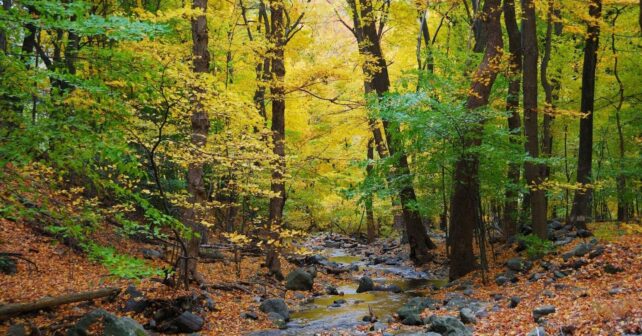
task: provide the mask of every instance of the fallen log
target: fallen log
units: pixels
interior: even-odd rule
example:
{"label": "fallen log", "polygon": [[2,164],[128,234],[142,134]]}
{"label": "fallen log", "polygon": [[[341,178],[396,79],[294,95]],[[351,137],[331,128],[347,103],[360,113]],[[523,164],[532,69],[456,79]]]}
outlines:
{"label": "fallen log", "polygon": [[46,297],[33,302],[0,305],[0,320],[4,320],[12,316],[25,313],[58,306],[71,303],[92,300],[94,299],[116,295],[120,292],[119,288],[108,287],[92,291],[75,293],[53,297]]}

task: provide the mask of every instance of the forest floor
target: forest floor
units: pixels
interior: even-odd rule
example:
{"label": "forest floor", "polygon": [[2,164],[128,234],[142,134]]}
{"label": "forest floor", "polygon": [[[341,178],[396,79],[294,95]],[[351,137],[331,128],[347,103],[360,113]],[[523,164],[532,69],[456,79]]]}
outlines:
{"label": "forest floor", "polygon": [[[441,303],[423,312],[422,318],[433,314],[459,317],[459,308],[469,305],[477,316],[476,323],[468,325],[475,335],[525,335],[539,325],[533,319],[533,309],[546,305],[553,305],[556,310],[538,321],[550,334],[581,335],[642,334],[642,236],[637,225],[599,224],[593,227],[597,240],[578,238],[519,272],[507,272],[506,262],[518,255],[513,248],[495,245],[495,257],[491,258],[486,283],[482,282],[482,272],[477,272],[441,288],[433,282],[423,282],[421,288],[412,288],[408,295],[392,296],[393,300],[407,300],[409,296],[427,296]],[[116,299],[66,305],[50,310],[14,317],[0,323],[0,334],[5,334],[11,325],[21,324],[37,327],[45,334],[63,334],[78,318],[99,307],[120,316],[129,316],[144,325],[150,320],[146,314],[122,311],[133,295],[126,287],[133,286],[150,300],[202,295],[202,289],[183,290],[167,287],[159,279],[125,280],[111,276],[106,268],[53,238],[34,233],[28,224],[0,219],[0,251],[19,253],[33,263],[18,261],[17,274],[0,274],[0,304],[27,302],[41,298],[111,286],[124,289]],[[322,303],[328,287],[355,288],[358,279],[365,274],[389,284],[406,277],[443,279],[445,270],[442,248],[435,264],[416,270],[406,262],[401,262],[394,270],[378,269],[371,261],[379,255],[407,256],[403,246],[395,246],[394,239],[382,240],[372,246],[364,246],[345,237],[339,239],[347,255],[335,257],[338,263],[342,261],[364,265],[338,275],[326,274],[320,268],[311,291],[284,291],[281,284],[265,280],[261,256],[247,256],[241,259],[239,278],[232,254],[224,253],[224,261],[200,264],[200,271],[209,284],[242,284],[239,288],[209,289],[207,296],[215,302],[213,306],[199,312],[205,321],[201,335],[243,335],[253,331],[275,328],[258,306],[263,298],[284,297],[290,309],[295,311],[290,333],[275,330],[254,335],[299,335],[296,316],[318,318],[304,313],[311,302]],[[407,326],[395,319],[394,308],[381,311],[378,323],[361,322],[362,311],[356,309],[355,323],[331,331],[318,324],[313,333],[348,335],[380,335],[423,330],[426,326]],[[142,250],[157,247],[123,238],[106,224],[101,237],[121,252],[143,257]],[[337,251],[322,244],[337,237],[325,235],[316,237],[317,252]],[[567,252],[576,250],[582,244],[591,245],[590,252],[563,257]],[[298,267],[284,259],[282,263],[285,274]],[[344,305],[364,308],[362,300],[349,300]],[[149,260],[149,264],[163,267],[163,260]],[[406,302],[381,301],[383,305],[391,304],[395,307]],[[519,303],[511,309],[511,298],[519,297]],[[503,275],[509,280],[500,285],[498,275]],[[242,313],[251,313],[252,318],[241,318]],[[330,314],[328,321],[339,318]],[[321,307],[322,312],[333,308]]]}

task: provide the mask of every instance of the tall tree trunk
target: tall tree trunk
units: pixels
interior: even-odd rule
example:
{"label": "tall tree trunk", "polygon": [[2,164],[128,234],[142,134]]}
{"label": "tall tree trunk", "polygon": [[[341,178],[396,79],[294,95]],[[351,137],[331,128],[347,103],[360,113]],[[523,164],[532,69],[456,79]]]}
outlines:
{"label": "tall tree trunk", "polygon": [[[272,120],[271,127],[273,143],[273,152],[276,157],[276,163],[272,173],[271,182],[271,190],[274,196],[270,197],[268,231],[274,226],[280,226],[283,222],[282,218],[286,195],[284,176],[286,168],[285,155],[285,94],[284,79],[285,75],[284,52],[286,42],[285,31],[285,10],[283,0],[269,0],[271,19],[270,33],[268,37],[271,47],[269,54],[271,66],[272,79],[270,83],[270,88],[272,103]],[[278,253],[274,248],[268,247],[266,263],[272,275],[282,278]]]}
{"label": "tall tree trunk", "polygon": [[[538,61],[538,53],[536,29],[536,17],[534,0],[522,0],[522,37],[523,59],[523,94],[524,114],[525,148],[530,158],[535,159],[539,158],[538,131],[538,105],[537,101],[538,93],[537,67]],[[545,194],[543,189],[541,189],[541,182],[540,165],[529,160],[525,164],[525,172],[526,178],[530,191],[530,202],[531,220],[534,234],[545,240],[547,236],[545,200]]]}
{"label": "tall tree trunk", "polygon": [[614,60],[613,68],[613,72],[618,84],[618,92],[619,100],[616,109],[616,126],[618,134],[619,164],[619,170],[616,179],[618,204],[617,209],[617,220],[620,222],[627,222],[631,217],[633,207],[631,201],[626,197],[627,189],[627,181],[626,176],[623,171],[624,170],[625,146],[624,138],[620,113],[625,99],[624,92],[625,91],[623,83],[619,75],[619,56],[616,47],[616,39],[615,30],[616,22],[621,12],[617,11],[611,23],[612,28],[611,35],[611,48]]}
{"label": "tall tree trunk", "polygon": [[479,53],[484,52],[487,42],[488,37],[487,34],[487,30],[483,26],[485,23],[483,17],[482,18],[483,13],[480,13],[480,6],[481,0],[471,0],[473,11],[473,20],[472,25],[474,35],[475,43],[473,49],[474,52]]}
{"label": "tall tree trunk", "polygon": [[[561,18],[560,10],[556,6],[554,0],[549,0],[547,14],[547,27],[544,48],[544,55],[542,59],[541,70],[540,76],[545,95],[545,105],[542,128],[542,142],[541,146],[542,152],[542,157],[549,158],[552,156],[553,144],[553,138],[552,125],[555,118],[556,107],[561,83],[560,79],[561,75],[561,69],[557,68],[554,75],[550,79],[548,73],[553,47],[553,34],[557,36],[561,35],[562,26],[560,22]],[[550,167],[548,163],[543,165],[541,170],[542,180],[547,180],[550,176]],[[549,199],[545,198],[545,212],[547,212]]]}
{"label": "tall tree trunk", "polygon": [[[363,0],[358,7],[355,0],[347,0],[352,9],[355,26],[353,30],[359,46],[359,52],[368,59],[363,66],[363,71],[367,79],[365,86],[365,94],[374,94],[381,99],[389,91],[390,83],[387,65],[380,44],[380,37],[371,0]],[[432,256],[429,251],[437,246],[430,239],[423,224],[419,213],[416,207],[417,201],[411,177],[408,181],[402,185],[399,195],[406,232],[408,236],[410,248],[410,258],[417,264],[422,264],[431,260]],[[382,158],[397,154],[399,158],[393,173],[396,176],[411,176],[407,157],[403,150],[401,145],[392,140],[392,133],[400,133],[399,125],[391,124],[386,120],[382,121],[388,152],[384,151],[385,145],[376,121],[371,121],[371,126],[379,154]]]}
{"label": "tall tree trunk", "polygon": [[[375,240],[376,236],[375,223],[373,207],[373,197],[372,193],[367,193],[365,201],[366,220],[367,226],[367,238],[369,243],[371,243]],[[374,139],[370,138],[368,142],[367,154],[367,158],[368,162],[366,168],[366,173],[368,177],[372,176],[373,165],[374,155]]]}
{"label": "tall tree trunk", "polygon": [[[195,234],[190,237],[187,243],[187,259],[182,261],[183,274],[186,278],[191,277],[197,280],[197,265],[200,240],[205,237],[205,232],[199,224],[196,208],[207,201],[208,196],[204,181],[203,162],[197,159],[188,165],[187,186],[190,196],[189,202],[194,205],[184,210],[183,219]],[[207,0],[194,0],[192,7],[200,10],[204,13],[193,18],[191,24],[193,47],[193,70],[197,75],[209,72],[210,56],[208,48],[208,28],[205,13],[207,9]],[[210,125],[209,119],[200,97],[205,90],[197,85],[194,89],[193,108],[191,118],[191,128],[192,132],[191,143],[197,150],[205,147]],[[194,150],[193,157],[199,157],[198,152]],[[196,233],[200,234],[200,238]]]}
{"label": "tall tree trunk", "polygon": [[[7,31],[3,30],[0,30],[0,50],[6,54],[8,49],[8,38]],[[9,11],[11,9],[12,5],[12,0],[3,0],[3,8],[5,12]]]}
{"label": "tall tree trunk", "polygon": [[[506,101],[506,109],[509,113],[508,122],[508,126],[511,137],[510,139],[511,143],[518,143],[516,137],[520,134],[521,122],[519,112],[519,108],[522,60],[521,34],[517,24],[514,0],[504,0],[503,7],[505,24],[508,35],[510,58],[510,74],[508,90]],[[506,188],[503,218],[503,229],[506,240],[517,233],[518,211],[518,196],[517,188],[519,184],[521,169],[520,164],[514,162],[509,164],[508,169],[508,180],[511,185]]]}
{"label": "tall tree trunk", "polygon": [[575,191],[571,216],[571,221],[574,226],[585,229],[590,210],[589,206],[592,196],[591,178],[592,170],[593,121],[595,88],[596,75],[597,55],[600,29],[599,22],[601,15],[602,4],[601,0],[591,0],[589,3],[589,15],[591,20],[587,25],[587,37],[585,42],[582,81],[581,104],[581,112],[585,114],[580,121],[579,147],[577,171],[577,183],[582,185],[583,188]]}
{"label": "tall tree trunk", "polygon": [[[480,220],[479,216],[480,212],[479,206],[481,202],[476,198],[479,194],[479,154],[473,150],[481,144],[483,124],[479,123],[473,126],[465,138],[462,151],[456,163],[453,181],[453,194],[451,202],[451,213],[449,237],[452,244],[450,256],[450,279],[457,279],[474,270],[476,264],[473,249],[473,233]],[[470,113],[475,113],[476,109],[487,105],[491,90],[497,75],[503,44],[501,32],[500,17],[500,0],[486,0],[483,9],[484,26],[486,30],[487,41],[484,56],[474,76],[466,106]]]}

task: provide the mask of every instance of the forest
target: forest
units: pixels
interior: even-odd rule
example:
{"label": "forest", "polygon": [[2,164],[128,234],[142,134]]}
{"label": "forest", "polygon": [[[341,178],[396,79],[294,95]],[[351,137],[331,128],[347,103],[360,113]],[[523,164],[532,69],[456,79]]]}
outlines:
{"label": "forest", "polygon": [[462,335],[642,335],[642,0],[0,0],[0,333],[8,335],[129,336],[179,334],[272,336],[303,335]]}

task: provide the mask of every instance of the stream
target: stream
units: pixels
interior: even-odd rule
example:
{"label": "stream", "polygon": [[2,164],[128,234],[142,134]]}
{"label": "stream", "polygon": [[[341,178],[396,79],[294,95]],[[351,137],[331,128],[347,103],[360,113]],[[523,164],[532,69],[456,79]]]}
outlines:
{"label": "stream", "polygon": [[[374,254],[370,252],[370,258],[365,256],[363,248],[325,247],[316,246],[319,254],[326,258],[328,262],[343,268],[351,268],[350,274],[353,281],[348,284],[336,287],[339,295],[323,295],[306,299],[297,306],[290,306],[292,313],[286,329],[280,330],[267,330],[255,332],[249,335],[256,336],[304,335],[316,335],[322,332],[334,331],[332,332],[349,331],[351,335],[361,335],[355,328],[359,325],[370,325],[374,330],[385,329],[387,321],[392,320],[393,314],[410,299],[417,296],[427,296],[432,288],[444,286],[448,282],[438,277],[416,269],[412,266],[402,262],[399,256],[401,249],[394,255],[395,251],[386,250],[393,253],[393,257],[373,263],[371,258]],[[358,281],[363,274],[371,277],[376,286],[384,287],[393,285],[402,290],[398,292],[388,291],[372,291],[357,293]],[[372,323],[363,321],[363,316],[368,316],[370,308],[380,322]]]}

